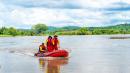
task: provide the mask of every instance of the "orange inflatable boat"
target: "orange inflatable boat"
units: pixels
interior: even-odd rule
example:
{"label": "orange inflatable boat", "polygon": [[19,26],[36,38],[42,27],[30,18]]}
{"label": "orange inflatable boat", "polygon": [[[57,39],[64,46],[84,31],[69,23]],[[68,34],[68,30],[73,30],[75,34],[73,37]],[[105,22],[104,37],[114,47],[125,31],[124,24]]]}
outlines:
{"label": "orange inflatable boat", "polygon": [[43,54],[39,53],[35,53],[35,56],[40,57],[68,57],[69,53],[65,50],[58,50],[51,52],[47,52]]}

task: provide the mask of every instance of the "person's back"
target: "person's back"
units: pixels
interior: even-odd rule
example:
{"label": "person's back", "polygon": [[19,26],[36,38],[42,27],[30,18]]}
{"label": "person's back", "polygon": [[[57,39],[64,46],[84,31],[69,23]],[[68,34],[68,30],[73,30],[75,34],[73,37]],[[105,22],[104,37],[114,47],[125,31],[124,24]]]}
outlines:
{"label": "person's back", "polygon": [[53,47],[52,37],[50,35],[46,41],[47,48],[48,52],[52,52],[54,50]]}
{"label": "person's back", "polygon": [[57,37],[59,37],[55,35],[53,39],[53,48],[56,50],[58,50],[59,45],[59,41]]}

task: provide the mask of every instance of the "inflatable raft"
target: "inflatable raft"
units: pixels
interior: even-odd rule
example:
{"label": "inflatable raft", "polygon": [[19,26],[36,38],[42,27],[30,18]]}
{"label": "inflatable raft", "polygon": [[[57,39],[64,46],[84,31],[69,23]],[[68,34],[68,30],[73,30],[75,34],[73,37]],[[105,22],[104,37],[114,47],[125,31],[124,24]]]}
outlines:
{"label": "inflatable raft", "polygon": [[65,50],[58,50],[51,52],[47,52],[43,54],[39,53],[35,53],[35,56],[40,57],[68,57],[69,53]]}

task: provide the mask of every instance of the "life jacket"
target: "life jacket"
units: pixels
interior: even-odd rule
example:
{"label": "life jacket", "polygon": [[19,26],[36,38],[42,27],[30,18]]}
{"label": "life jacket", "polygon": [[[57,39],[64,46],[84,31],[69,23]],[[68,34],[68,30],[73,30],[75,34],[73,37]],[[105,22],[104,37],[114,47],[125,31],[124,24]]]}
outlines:
{"label": "life jacket", "polygon": [[44,45],[40,45],[39,48],[39,52],[43,52],[43,54],[46,50],[46,47]]}
{"label": "life jacket", "polygon": [[47,46],[53,46],[53,44],[52,39],[47,39]]}
{"label": "life jacket", "polygon": [[53,42],[52,39],[47,39],[46,43],[47,45],[47,50],[48,52],[52,52],[54,50],[53,46]]}
{"label": "life jacket", "polygon": [[53,45],[56,46],[59,44],[59,40],[57,38],[53,38]]}

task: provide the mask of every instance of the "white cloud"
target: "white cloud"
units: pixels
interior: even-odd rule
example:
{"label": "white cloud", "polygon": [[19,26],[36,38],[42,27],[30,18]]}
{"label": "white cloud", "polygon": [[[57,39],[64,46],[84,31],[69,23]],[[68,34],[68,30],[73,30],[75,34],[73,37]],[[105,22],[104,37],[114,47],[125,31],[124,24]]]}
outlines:
{"label": "white cloud", "polygon": [[77,1],[79,4],[80,5],[83,7],[89,8],[87,7],[94,8],[106,8],[113,7],[113,3],[117,2],[121,2],[121,0],[106,0],[108,1],[104,0],[77,0]]}
{"label": "white cloud", "polygon": [[127,3],[130,4],[130,0],[122,0],[122,1]]}
{"label": "white cloud", "polygon": [[27,9],[19,9],[21,10],[17,9],[13,10],[11,16],[12,14],[12,18],[13,20],[18,22],[21,23],[31,25],[29,24],[33,25],[39,23],[44,23],[49,25],[50,27],[50,25],[57,26],[60,24],[60,26],[63,25],[73,25],[77,24],[81,26],[84,24],[94,24],[96,23],[101,24],[105,21],[103,20],[108,18],[102,14],[103,13],[96,11],[98,12],[94,12],[82,9],[77,9],[79,10],[75,9],[71,10],[69,9],[61,10],[57,9],[57,11],[55,8],[55,10],[43,8],[39,9],[38,9],[33,8],[29,10]]}
{"label": "white cloud", "polygon": [[16,9],[11,12],[11,17],[12,21],[14,21],[18,24],[20,24],[31,25],[31,26],[38,23],[44,23],[48,25],[49,26],[59,26],[72,25],[85,26],[83,25],[88,26],[100,26],[105,24],[106,25],[111,23],[111,20],[116,19],[122,19],[122,14],[115,14],[110,17],[109,15],[104,15],[104,13],[100,11],[94,11],[83,9],[61,9],[63,10],[59,9],[55,9],[39,8],[32,8],[28,9],[23,8],[19,9]]}
{"label": "white cloud", "polygon": [[29,25],[31,24],[32,25],[39,23],[44,23],[49,25],[53,25],[53,22],[64,21],[68,20],[71,18],[59,10],[54,10],[43,8],[32,8],[30,9],[17,9],[13,10],[11,14],[13,16],[11,16],[13,20],[16,20],[17,22]]}
{"label": "white cloud", "polygon": [[[72,25],[85,26],[83,25],[90,26],[100,26],[102,25],[115,24],[115,22],[114,23],[113,22],[113,20],[123,20],[127,19],[127,21],[130,17],[129,13],[130,11],[123,11],[125,12],[118,11],[119,13],[112,11],[109,10],[108,12],[113,13],[111,14],[107,14],[107,10],[103,10],[101,9],[114,8],[121,7],[121,5],[119,4],[113,4],[116,3],[123,2],[127,4],[129,4],[130,3],[129,0],[123,0],[125,1],[117,0],[80,0],[48,0],[50,1],[46,0],[45,1],[41,0],[35,1],[37,0],[20,0],[16,1],[14,0],[9,3],[8,0],[4,0],[7,2],[0,2],[0,23],[4,25],[5,26],[9,26],[9,24],[11,24],[10,26],[16,26],[21,27],[22,25],[25,26],[27,26],[26,25],[31,27],[33,25],[39,23],[44,23],[48,25],[49,26],[59,26]],[[118,23],[121,21],[117,21],[116,23]],[[123,19],[123,15],[125,16]],[[79,8],[75,8],[78,7],[79,5]],[[31,6],[33,7],[30,7]]]}

